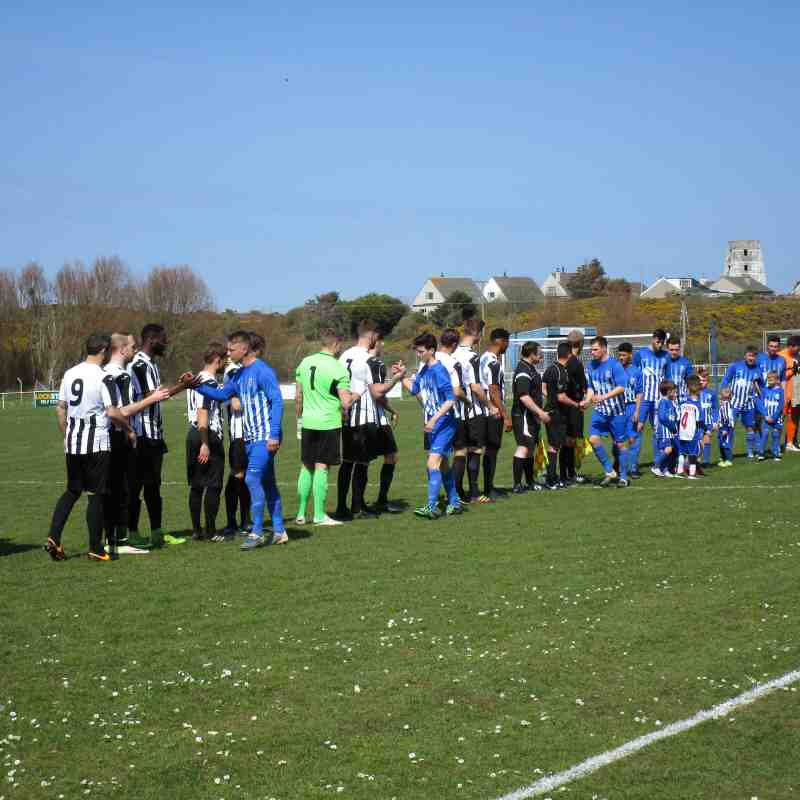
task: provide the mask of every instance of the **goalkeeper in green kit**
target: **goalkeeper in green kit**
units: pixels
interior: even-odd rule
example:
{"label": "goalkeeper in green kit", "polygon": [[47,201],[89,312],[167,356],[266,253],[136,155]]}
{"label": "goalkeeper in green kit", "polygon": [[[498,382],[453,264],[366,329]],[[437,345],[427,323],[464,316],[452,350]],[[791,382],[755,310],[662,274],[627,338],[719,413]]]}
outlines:
{"label": "goalkeeper in green kit", "polygon": [[327,516],[325,509],[329,467],[341,463],[341,431],[343,414],[359,396],[350,393],[350,378],[347,368],[336,358],[342,343],[341,335],[332,330],[326,330],[321,333],[322,351],[304,358],[296,370],[296,390],[295,407],[300,430],[301,468],[298,483],[299,505],[295,523],[305,525],[307,503],[313,487],[313,524],[323,526],[332,526],[344,524]]}

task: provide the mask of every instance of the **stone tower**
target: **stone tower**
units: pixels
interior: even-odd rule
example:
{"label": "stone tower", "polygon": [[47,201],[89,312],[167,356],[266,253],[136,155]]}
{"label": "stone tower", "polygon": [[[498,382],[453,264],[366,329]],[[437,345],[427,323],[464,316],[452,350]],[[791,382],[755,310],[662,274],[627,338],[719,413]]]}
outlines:
{"label": "stone tower", "polygon": [[728,242],[728,249],[725,262],[725,277],[750,277],[763,284],[767,284],[760,240],[735,240]]}

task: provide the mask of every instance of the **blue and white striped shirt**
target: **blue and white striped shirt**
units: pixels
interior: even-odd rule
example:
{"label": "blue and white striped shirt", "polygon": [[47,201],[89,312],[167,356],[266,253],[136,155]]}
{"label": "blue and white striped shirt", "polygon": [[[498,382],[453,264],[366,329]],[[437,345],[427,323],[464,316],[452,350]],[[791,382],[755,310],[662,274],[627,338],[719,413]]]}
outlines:
{"label": "blue and white striped shirt", "polygon": [[734,421],[733,412],[730,401],[723,401],[719,403],[718,416],[718,421],[721,429],[725,428],[732,429],[734,426]]}
{"label": "blue and white striped shirt", "polygon": [[768,373],[773,371],[777,373],[779,381],[782,383],[786,380],[786,361],[782,356],[778,355],[771,358],[767,352],[762,352],[757,355],[756,361],[759,371],[759,379],[762,387],[767,387],[767,377]]}
{"label": "blue and white striped shirt", "polygon": [[707,388],[701,390],[699,395],[703,416],[702,423],[706,429],[710,429],[717,421],[718,402],[717,397],[713,390]]}
{"label": "blue and white striped shirt", "polygon": [[688,398],[688,391],[686,385],[686,378],[690,375],[694,373],[694,369],[690,361],[684,356],[680,356],[675,360],[670,355],[665,362],[664,379],[672,381],[676,386],[678,394],[678,401],[682,402]]}
{"label": "blue and white striped shirt", "polygon": [[757,401],[757,408],[760,414],[776,421],[780,421],[783,415],[785,399],[784,389],[779,385],[772,387],[767,387],[763,389],[761,395]]}
{"label": "blue and white striped shirt", "polygon": [[195,388],[197,392],[207,397],[224,402],[234,395],[238,396],[242,405],[243,416],[244,438],[246,442],[273,440],[281,441],[282,435],[282,428],[283,401],[277,376],[273,369],[259,358],[252,363],[239,369],[225,384],[221,389],[215,389],[207,385],[201,385]]}
{"label": "blue and white striped shirt", "polygon": [[678,403],[667,398],[662,398],[659,403],[657,411],[655,432],[658,440],[663,442],[677,437],[679,416],[679,408]]}
{"label": "blue and white striped shirt", "polygon": [[[442,407],[447,401],[455,399],[451,377],[443,363],[437,361],[433,365],[424,364],[417,373],[412,384],[411,395],[421,394],[423,401],[423,407],[425,422],[429,421]],[[455,425],[455,417],[453,407],[437,421],[432,432],[436,433],[442,428]]]}
{"label": "blue and white striped shirt", "polygon": [[[591,360],[586,367],[587,384],[595,395],[605,395],[619,387],[625,388],[627,384],[627,374],[617,359],[610,357],[603,361]],[[613,416],[625,414],[625,403],[624,394],[622,393],[596,404],[595,411],[604,416]]]}
{"label": "blue and white striped shirt", "polygon": [[637,395],[642,394],[643,390],[642,377],[642,372],[640,368],[630,364],[623,368],[626,374],[626,382],[624,398],[627,406],[635,405]]}
{"label": "blue and white striped shirt", "polygon": [[660,396],[659,386],[664,377],[666,362],[669,357],[668,351],[662,350],[656,353],[649,347],[641,349],[635,353],[633,363],[635,367],[639,367],[642,371],[643,401],[658,403]]}
{"label": "blue and white striped shirt", "polygon": [[732,393],[731,400],[731,407],[737,411],[746,410],[751,410],[755,407],[754,400],[754,384],[759,381],[760,373],[758,365],[749,366],[744,360],[730,364],[721,383],[722,387],[729,387]]}

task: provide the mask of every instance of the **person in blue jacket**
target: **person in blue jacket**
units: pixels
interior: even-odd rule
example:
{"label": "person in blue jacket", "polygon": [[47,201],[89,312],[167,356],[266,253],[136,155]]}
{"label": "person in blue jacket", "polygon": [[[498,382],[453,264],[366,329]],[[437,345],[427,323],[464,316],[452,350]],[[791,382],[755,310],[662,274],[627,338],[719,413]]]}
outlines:
{"label": "person in blue jacket", "polygon": [[780,441],[783,425],[783,416],[785,399],[784,392],[780,382],[780,377],[778,371],[769,371],[766,378],[767,384],[756,401],[756,408],[762,419],[761,447],[757,460],[762,461],[766,458],[763,454],[768,446],[770,434],[772,438],[772,455],[774,461],[781,461]]}

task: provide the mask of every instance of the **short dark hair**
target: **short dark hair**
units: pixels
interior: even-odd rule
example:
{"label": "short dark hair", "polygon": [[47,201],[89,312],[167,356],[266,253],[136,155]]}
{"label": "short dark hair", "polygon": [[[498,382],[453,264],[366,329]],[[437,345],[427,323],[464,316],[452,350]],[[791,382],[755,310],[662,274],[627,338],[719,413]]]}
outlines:
{"label": "short dark hair", "polygon": [[633,350],[633,345],[629,342],[621,342],[617,348],[617,352],[622,352],[632,354]]}
{"label": "short dark hair", "polygon": [[425,332],[420,334],[414,339],[412,344],[414,348],[421,347],[430,350],[436,350],[437,346],[437,339],[431,332]]}
{"label": "short dark hair", "polygon": [[680,337],[674,336],[670,336],[669,340],[668,341],[668,345],[680,345],[681,341]]}
{"label": "short dark hair", "polygon": [[557,349],[557,358],[559,359],[569,357],[572,353],[572,349],[570,343],[566,341],[558,342]]}
{"label": "short dark hair", "polygon": [[142,328],[141,335],[141,340],[143,343],[149,340],[158,338],[166,331],[163,325],[156,323],[148,323]]}
{"label": "short dark hair", "polygon": [[525,358],[529,356],[538,354],[540,347],[538,343],[534,341],[528,341],[523,344],[521,351],[521,357]]}
{"label": "short dark hair", "polygon": [[687,388],[693,391],[697,391],[700,390],[701,386],[700,376],[698,374],[694,374],[686,377],[686,382]]}
{"label": "short dark hair", "polygon": [[250,347],[252,346],[252,342],[251,333],[242,329],[234,331],[228,335],[228,341],[237,341],[244,342]]}
{"label": "short dark hair", "polygon": [[787,346],[800,347],[800,336],[793,335],[788,338],[787,342]]}
{"label": "short dark hair", "polygon": [[250,349],[255,352],[264,352],[266,343],[265,338],[256,332],[250,330]]}
{"label": "short dark hair", "polygon": [[491,331],[490,336],[490,341],[493,342],[510,339],[510,332],[503,328],[496,328]]}
{"label": "short dark hair", "polygon": [[439,338],[440,345],[443,347],[450,347],[458,345],[460,337],[457,331],[452,328],[448,328],[443,330]]}
{"label": "short dark hair", "polygon": [[463,325],[464,333],[465,335],[474,336],[480,335],[485,326],[484,320],[477,318],[471,318],[464,321]]}
{"label": "short dark hair", "polygon": [[330,346],[336,342],[340,342],[343,338],[340,332],[333,328],[325,328],[320,331],[320,341],[326,346]]}
{"label": "short dark hair", "polygon": [[752,353],[756,354],[759,352],[757,347],[754,345],[748,345],[746,348],[745,353],[748,354]]}
{"label": "short dark hair", "polygon": [[371,319],[363,319],[359,321],[356,330],[359,337],[363,336],[370,333],[377,333],[378,327]]}
{"label": "short dark hair", "polygon": [[654,330],[652,334],[652,338],[657,339],[661,339],[659,340],[664,341],[668,338],[665,330],[660,328]]}
{"label": "short dark hair", "polygon": [[608,342],[607,338],[601,335],[596,335],[591,341],[592,344],[598,344],[602,347],[607,348],[608,346]]}
{"label": "short dark hair", "polygon": [[104,333],[93,333],[87,338],[85,347],[86,349],[87,355],[97,355],[105,349],[110,349],[111,345],[111,335]]}
{"label": "short dark hair", "polygon": [[676,384],[669,380],[662,380],[659,386],[659,390],[661,395],[665,397],[672,391],[676,389]]}
{"label": "short dark hair", "polygon": [[777,333],[769,336],[767,340],[768,343],[772,342],[776,342],[780,345],[781,340],[779,335],[778,337]]}
{"label": "short dark hair", "polygon": [[227,354],[227,347],[222,343],[216,340],[208,343],[203,355],[204,364],[209,364],[216,358],[224,359]]}
{"label": "short dark hair", "polygon": [[705,377],[708,378],[709,374],[708,368],[704,366],[700,366],[696,368],[696,374],[701,377]]}

